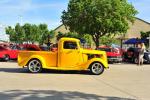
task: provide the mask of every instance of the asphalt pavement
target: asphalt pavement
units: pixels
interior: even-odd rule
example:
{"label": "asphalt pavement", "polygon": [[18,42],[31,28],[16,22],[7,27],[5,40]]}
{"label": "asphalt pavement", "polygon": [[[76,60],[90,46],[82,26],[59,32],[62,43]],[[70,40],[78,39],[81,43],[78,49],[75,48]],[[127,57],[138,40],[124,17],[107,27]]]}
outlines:
{"label": "asphalt pavement", "polygon": [[149,100],[150,98],[150,64],[148,65],[138,66],[134,64],[109,64],[110,68],[105,70],[103,74],[98,76],[96,75],[91,75],[87,72],[81,71],[83,72],[75,71],[55,71],[47,70],[41,73],[35,74],[30,73],[25,69],[20,68],[17,64],[16,62],[0,62],[0,99],[3,100],[42,100],[96,100]]}

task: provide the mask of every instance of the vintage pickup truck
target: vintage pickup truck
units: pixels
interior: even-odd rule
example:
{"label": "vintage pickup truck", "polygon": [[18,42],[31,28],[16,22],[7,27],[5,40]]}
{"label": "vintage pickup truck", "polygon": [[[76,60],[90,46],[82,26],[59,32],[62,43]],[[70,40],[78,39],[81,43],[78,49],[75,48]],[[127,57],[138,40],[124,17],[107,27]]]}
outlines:
{"label": "vintage pickup truck", "polygon": [[58,42],[58,50],[54,52],[50,51],[20,51],[18,55],[18,65],[24,67],[22,68],[26,67],[29,71],[33,73],[37,73],[42,71],[42,69],[46,69],[63,70],[90,70],[92,74],[98,75],[103,73],[104,69],[107,68],[108,68],[108,64],[106,52],[104,51],[90,50],[82,49],[80,45],[80,40],[73,38],[61,38]]}

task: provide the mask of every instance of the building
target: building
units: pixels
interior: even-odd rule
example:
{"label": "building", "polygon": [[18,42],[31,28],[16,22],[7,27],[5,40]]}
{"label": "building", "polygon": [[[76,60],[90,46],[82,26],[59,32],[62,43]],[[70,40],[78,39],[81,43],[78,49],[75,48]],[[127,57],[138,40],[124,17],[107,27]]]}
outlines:
{"label": "building", "polygon": [[138,18],[137,17],[133,25],[131,22],[129,25],[130,27],[128,31],[127,30],[127,34],[125,34],[125,38],[128,38],[126,39],[131,38],[140,38],[141,37],[140,33],[141,31],[146,32],[150,31],[150,23]]}
{"label": "building", "polygon": [[[129,27],[130,27],[125,35],[119,36],[118,37],[118,38],[123,39],[138,38],[142,37],[141,36],[140,33],[141,31],[145,32],[150,31],[150,23],[147,22],[141,19],[137,18],[136,18],[135,22],[132,24],[133,23],[129,23]],[[56,37],[59,32],[64,33],[68,33],[69,32],[69,28],[66,28],[63,24],[59,26],[53,31],[55,31],[55,35]],[[56,41],[56,38],[54,38],[54,41]]]}

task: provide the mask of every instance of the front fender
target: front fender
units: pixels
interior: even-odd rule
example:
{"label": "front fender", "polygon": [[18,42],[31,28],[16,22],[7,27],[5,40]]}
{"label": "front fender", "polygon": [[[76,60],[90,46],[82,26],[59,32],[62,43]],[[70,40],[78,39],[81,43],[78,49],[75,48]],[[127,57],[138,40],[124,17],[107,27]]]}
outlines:
{"label": "front fender", "polygon": [[108,62],[100,58],[93,58],[89,60],[88,59],[86,66],[87,64],[87,69],[90,65],[91,64],[94,62],[100,62],[104,67],[105,68],[109,68],[108,63]]}

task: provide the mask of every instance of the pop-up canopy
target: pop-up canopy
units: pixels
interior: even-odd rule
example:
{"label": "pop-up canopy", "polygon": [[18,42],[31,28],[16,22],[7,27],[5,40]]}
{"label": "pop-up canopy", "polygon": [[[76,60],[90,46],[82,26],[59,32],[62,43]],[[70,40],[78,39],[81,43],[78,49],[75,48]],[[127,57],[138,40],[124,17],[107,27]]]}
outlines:
{"label": "pop-up canopy", "polygon": [[124,44],[134,44],[141,43],[145,43],[146,41],[146,39],[142,39],[132,38],[124,42]]}

